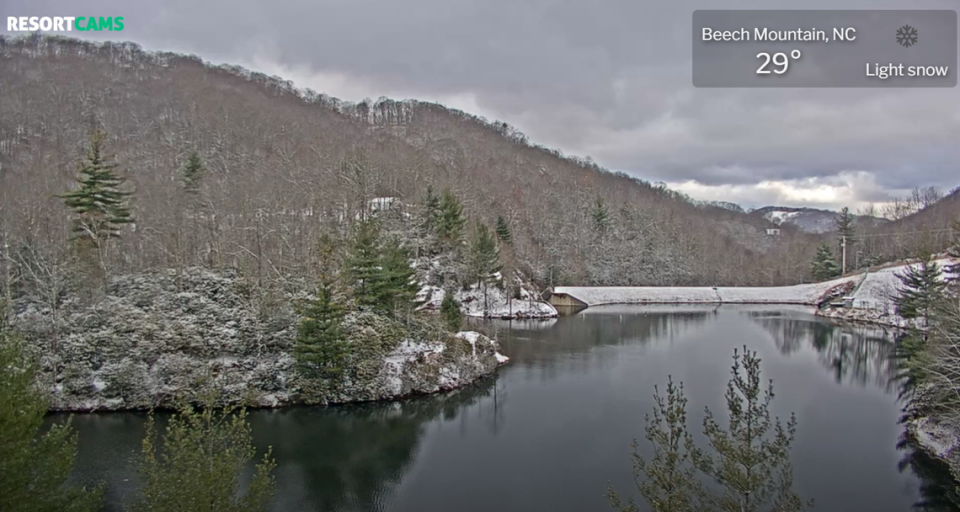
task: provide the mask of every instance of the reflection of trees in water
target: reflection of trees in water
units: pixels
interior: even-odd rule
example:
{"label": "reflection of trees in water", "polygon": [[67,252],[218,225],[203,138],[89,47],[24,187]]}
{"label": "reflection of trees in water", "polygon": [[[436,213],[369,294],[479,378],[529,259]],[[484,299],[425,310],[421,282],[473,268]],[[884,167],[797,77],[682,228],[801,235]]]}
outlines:
{"label": "reflection of trees in water", "polygon": [[946,512],[960,510],[960,495],[957,491],[957,485],[945,463],[932,457],[920,449],[904,433],[896,447],[904,453],[898,464],[898,470],[902,472],[909,469],[918,476],[920,484],[918,501],[911,506],[915,510],[929,512]]}
{"label": "reflection of trees in water", "polygon": [[897,372],[897,363],[894,357],[895,346],[892,335],[889,331],[865,325],[834,325],[813,317],[809,319],[765,314],[750,314],[751,318],[770,334],[781,353],[790,355],[800,350],[803,345],[808,344],[816,350],[820,362],[831,370],[837,383],[865,386],[869,383],[888,391],[892,389]]}
{"label": "reflection of trees in water", "polygon": [[596,349],[607,347],[642,344],[652,341],[669,342],[702,327],[715,314],[709,311],[686,311],[667,314],[659,313],[647,314],[635,310],[623,313],[583,314],[559,318],[553,329],[541,331],[501,331],[496,335],[503,348],[503,352],[511,358],[512,364],[532,366],[540,370],[535,376],[540,379],[551,380],[562,375],[583,375],[606,369],[615,364],[620,356],[615,352]]}
{"label": "reflection of trees in water", "polygon": [[255,441],[261,449],[270,444],[279,465],[277,473],[278,490],[273,509],[279,511],[380,511],[384,509],[390,494],[413,462],[425,424],[438,418],[453,420],[467,407],[494,393],[494,379],[484,379],[480,383],[449,394],[430,396],[402,402],[329,407],[308,407],[251,413]]}
{"label": "reflection of trees in water", "polygon": [[654,340],[668,340],[676,338],[702,326],[713,315],[707,312],[697,311],[666,314],[625,313],[621,314],[583,314],[560,318],[553,329],[541,332],[512,333],[508,330],[500,333],[499,339],[514,362],[530,362],[543,360],[554,354],[581,354],[602,346],[623,345]]}

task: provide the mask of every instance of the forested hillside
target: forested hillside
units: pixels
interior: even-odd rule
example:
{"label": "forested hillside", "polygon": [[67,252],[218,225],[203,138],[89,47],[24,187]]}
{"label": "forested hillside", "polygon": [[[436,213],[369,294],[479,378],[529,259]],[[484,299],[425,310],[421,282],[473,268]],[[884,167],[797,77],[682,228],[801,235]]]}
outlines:
{"label": "forested hillside", "polygon": [[[117,170],[126,178],[133,221],[105,254],[112,273],[187,266],[233,267],[262,284],[310,274],[318,239],[324,234],[343,237],[378,197],[391,197],[411,213],[419,209],[428,188],[452,191],[463,203],[466,216],[491,226],[502,215],[513,234],[512,266],[539,284],[650,285],[775,285],[807,280],[815,239],[786,226],[779,238],[765,235],[769,223],[735,211],[694,202],[666,188],[602,169],[588,159],[571,158],[535,145],[508,126],[432,104],[384,100],[351,105],[309,90],[297,90],[288,81],[228,66],[214,67],[193,56],[145,52],[132,43],[97,44],[70,39],[35,37],[0,40],[0,232],[4,275],[9,283],[31,273],[54,274],[69,248],[69,212],[60,196],[72,189],[92,131],[105,132],[105,151],[116,158]],[[198,152],[208,172],[193,195],[185,192],[180,176],[191,152]]]}
{"label": "forested hillside", "polygon": [[911,213],[901,216],[895,214],[892,221],[882,225],[861,229],[855,237],[855,249],[860,251],[863,259],[870,263],[894,261],[910,258],[923,258],[931,252],[943,251],[950,243],[954,234],[951,228],[952,223],[960,218],[960,187],[949,194],[929,204],[919,204],[906,210]]}

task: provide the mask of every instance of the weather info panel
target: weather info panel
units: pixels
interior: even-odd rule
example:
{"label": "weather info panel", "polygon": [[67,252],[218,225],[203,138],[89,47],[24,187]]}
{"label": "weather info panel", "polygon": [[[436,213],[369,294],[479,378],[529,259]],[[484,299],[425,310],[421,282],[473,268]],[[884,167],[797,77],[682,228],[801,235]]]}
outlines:
{"label": "weather info panel", "polygon": [[693,12],[692,78],[695,87],[954,87],[957,83],[957,13],[952,10],[872,10],[850,11],[837,10],[777,11],[740,10],[699,10]]}

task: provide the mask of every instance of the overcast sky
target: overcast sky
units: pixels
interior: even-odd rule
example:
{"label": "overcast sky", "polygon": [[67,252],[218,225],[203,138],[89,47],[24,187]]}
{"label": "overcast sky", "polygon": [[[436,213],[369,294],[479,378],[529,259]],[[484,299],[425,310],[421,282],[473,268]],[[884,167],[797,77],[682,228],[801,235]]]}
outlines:
{"label": "overcast sky", "polygon": [[[699,89],[691,86],[691,17],[693,9],[775,9],[800,7],[800,3],[776,0],[644,1],[636,0],[151,0],[0,0],[0,16],[124,16],[125,30],[100,37],[135,41],[147,49],[192,53],[214,63],[231,63],[293,80],[295,84],[351,101],[382,96],[428,100],[507,122],[525,132],[536,143],[594,159],[603,166],[667,184],[700,199],[734,201],[749,207],[771,204],[836,208],[890,200],[915,186],[938,186],[947,191],[960,185],[960,98],[956,89]],[[955,2],[943,0],[877,1],[806,0],[803,9],[955,9]]]}

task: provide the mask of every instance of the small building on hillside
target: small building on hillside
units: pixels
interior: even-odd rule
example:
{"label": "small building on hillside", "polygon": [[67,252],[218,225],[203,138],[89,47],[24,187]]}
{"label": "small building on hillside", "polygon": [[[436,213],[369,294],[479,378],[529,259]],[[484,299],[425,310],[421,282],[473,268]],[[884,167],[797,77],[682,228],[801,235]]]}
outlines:
{"label": "small building on hillside", "polygon": [[778,228],[767,228],[765,233],[769,236],[779,236],[780,234],[780,229]]}

